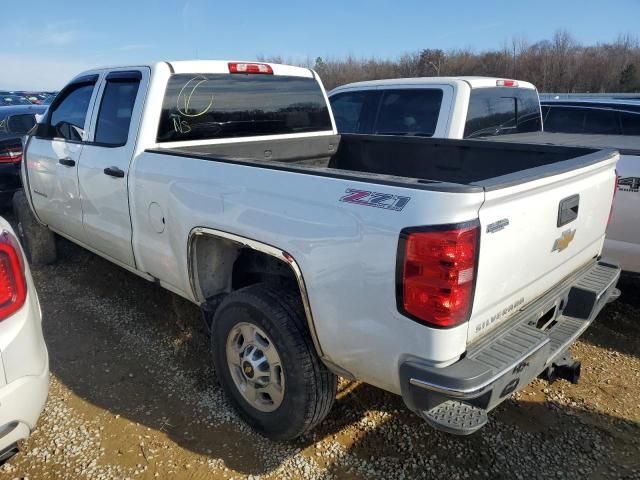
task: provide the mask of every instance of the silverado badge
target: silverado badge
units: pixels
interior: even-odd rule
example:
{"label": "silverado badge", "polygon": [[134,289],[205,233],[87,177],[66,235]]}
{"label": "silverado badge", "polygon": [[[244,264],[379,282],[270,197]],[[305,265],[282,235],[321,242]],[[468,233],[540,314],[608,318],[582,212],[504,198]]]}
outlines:
{"label": "silverado badge", "polygon": [[552,251],[556,251],[560,252],[567,248],[570,243],[574,238],[576,231],[575,229],[573,230],[568,230],[564,231],[560,237],[555,240]]}

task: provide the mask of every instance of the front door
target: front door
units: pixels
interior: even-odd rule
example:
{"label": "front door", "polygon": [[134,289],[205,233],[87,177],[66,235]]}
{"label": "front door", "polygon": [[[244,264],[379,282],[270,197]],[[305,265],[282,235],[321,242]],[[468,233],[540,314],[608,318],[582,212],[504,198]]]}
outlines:
{"label": "front door", "polygon": [[85,143],[80,161],[78,175],[82,202],[83,222],[87,244],[110,257],[131,267],[135,267],[131,239],[132,232],[129,208],[127,183],[130,164],[136,145],[136,136],[141,117],[144,97],[149,76],[149,69],[119,70],[110,72],[105,76],[100,88],[99,99],[96,103],[97,114],[91,127],[92,139]]}
{"label": "front door", "polygon": [[95,86],[99,75],[92,75],[78,79],[66,87],[51,106],[46,121],[48,127],[43,135],[31,137],[26,157],[32,201],[40,220],[55,230],[65,234],[81,242],[85,240],[82,218],[82,208],[78,186],[78,165],[86,135],[91,109],[95,96]]}

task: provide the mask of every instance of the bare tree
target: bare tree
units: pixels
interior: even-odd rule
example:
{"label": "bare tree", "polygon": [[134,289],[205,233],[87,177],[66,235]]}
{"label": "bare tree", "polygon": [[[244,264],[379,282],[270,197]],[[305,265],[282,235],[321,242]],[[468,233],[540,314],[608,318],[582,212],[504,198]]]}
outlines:
{"label": "bare tree", "polygon": [[445,51],[437,48],[425,48],[415,52],[406,53],[395,59],[359,58],[350,55],[342,58],[320,58],[298,61],[277,56],[259,56],[264,61],[290,62],[314,68],[321,76],[327,88],[356,81],[387,78],[462,75],[480,75],[527,80],[536,85],[540,91],[555,92],[640,92],[640,44],[637,38],[630,34],[622,34],[613,42],[585,46],[576,41],[567,30],[558,30],[551,39],[530,43],[523,37],[516,37],[504,42],[502,48],[478,52],[467,49]]}

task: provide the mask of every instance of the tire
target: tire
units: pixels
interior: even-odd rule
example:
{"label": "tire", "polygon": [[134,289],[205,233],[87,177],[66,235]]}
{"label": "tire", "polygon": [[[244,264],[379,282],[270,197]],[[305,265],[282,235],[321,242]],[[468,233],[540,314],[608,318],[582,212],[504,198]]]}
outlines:
{"label": "tire", "polygon": [[32,213],[24,191],[19,191],[14,194],[13,199],[13,209],[17,219],[18,225],[17,232],[28,260],[33,265],[47,265],[55,262],[57,258],[55,235],[46,227],[39,224]]}
{"label": "tire", "polygon": [[[327,369],[318,356],[309,333],[299,295],[288,290],[278,289],[262,284],[255,284],[229,294],[218,308],[213,319],[211,340],[215,370],[222,387],[241,417],[254,429],[267,438],[278,440],[291,440],[312,429],[326,417],[335,401],[337,386],[337,377]],[[238,382],[238,377],[244,377],[249,388],[253,381],[257,382],[263,373],[269,377],[268,387],[260,391],[253,403],[242,390],[242,382]],[[253,368],[248,367],[247,360],[253,362],[256,357],[267,361],[268,370],[263,363]],[[280,370],[269,363],[278,364],[274,359],[272,348],[274,347],[281,366]],[[235,366],[236,354],[240,355],[240,364]],[[263,391],[271,391],[277,393],[273,397]],[[249,332],[246,339],[239,332]],[[251,353],[247,354],[251,346],[256,347]],[[251,379],[245,374],[252,370]]]}

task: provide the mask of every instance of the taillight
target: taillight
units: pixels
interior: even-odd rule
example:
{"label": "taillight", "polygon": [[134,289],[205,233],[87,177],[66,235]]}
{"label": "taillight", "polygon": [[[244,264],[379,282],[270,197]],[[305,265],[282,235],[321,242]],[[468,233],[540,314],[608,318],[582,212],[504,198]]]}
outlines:
{"label": "taillight", "polygon": [[22,161],[22,157],[23,151],[21,147],[16,147],[14,148],[7,148],[0,150],[0,163],[18,163]]}
{"label": "taillight", "polygon": [[259,63],[247,63],[229,62],[228,65],[230,73],[259,74],[274,74],[271,66],[267,64]]}
{"label": "taillight", "polygon": [[518,82],[515,80],[510,80],[502,79],[496,81],[496,86],[509,87],[518,87]]}
{"label": "taillight", "polygon": [[475,282],[479,245],[479,225],[476,221],[461,224],[432,227],[403,229],[399,240],[397,267],[397,303],[400,311],[411,318],[436,328],[447,328],[459,325],[467,321],[471,312]]}
{"label": "taillight", "polygon": [[0,234],[0,321],[4,320],[21,308],[25,303],[27,291],[24,265],[21,253],[15,239],[12,235],[5,231]]}
{"label": "taillight", "polygon": [[609,226],[611,222],[613,217],[614,207],[616,195],[618,189],[619,177],[616,170],[615,179],[615,181],[613,193],[612,202],[608,219],[607,226],[608,227]]}

